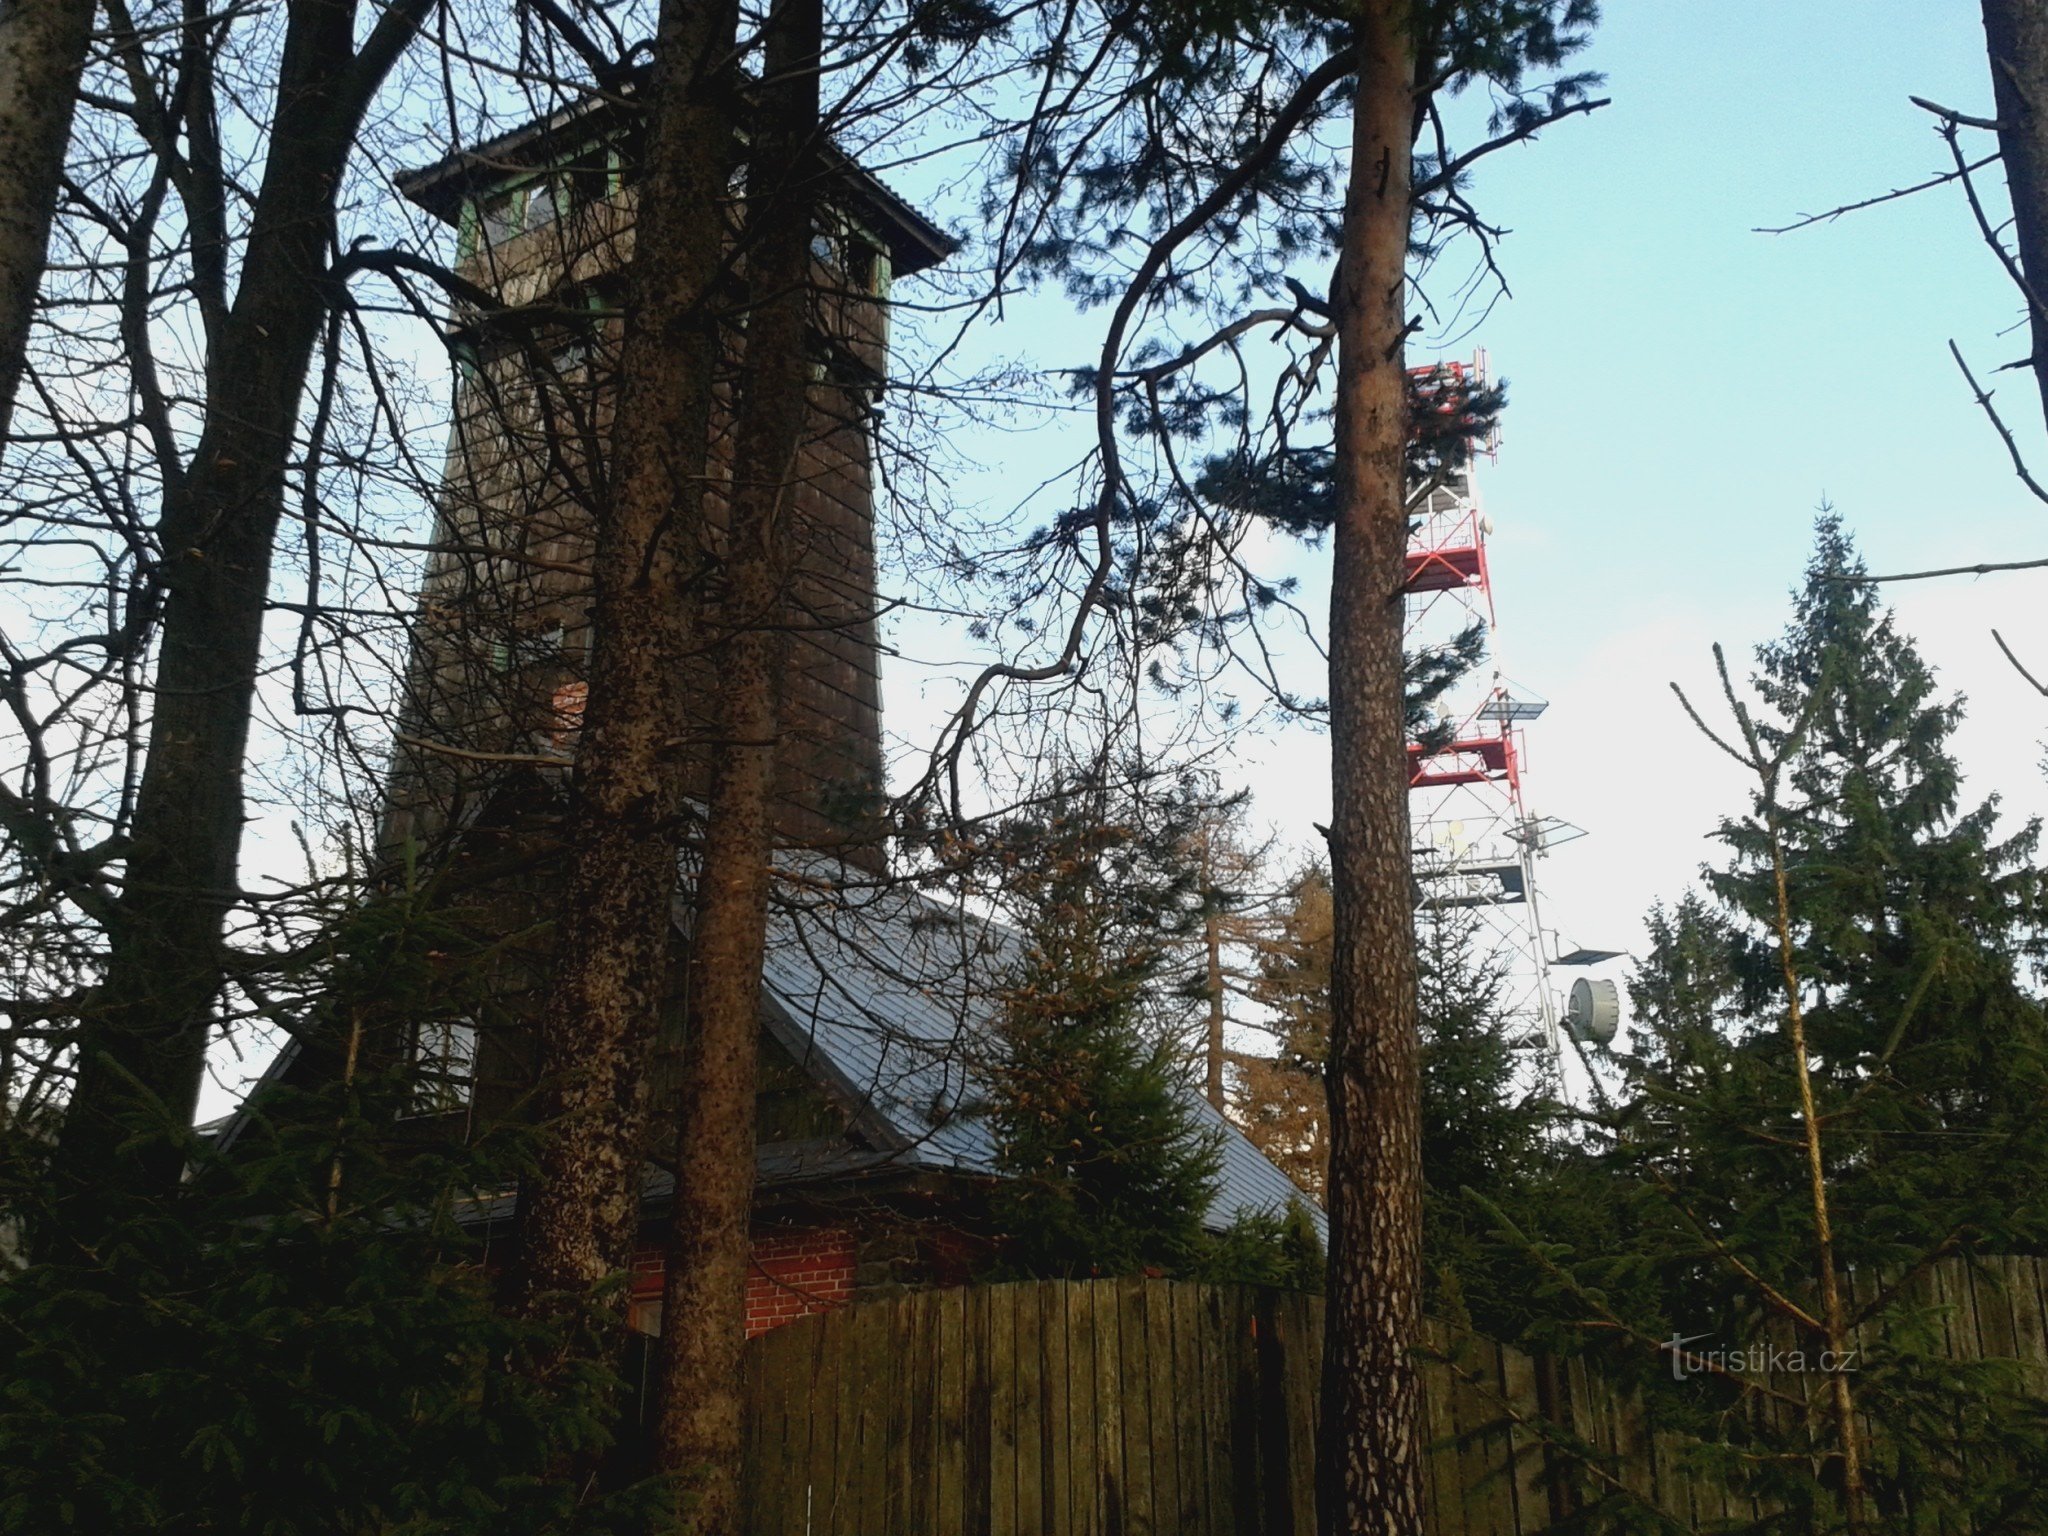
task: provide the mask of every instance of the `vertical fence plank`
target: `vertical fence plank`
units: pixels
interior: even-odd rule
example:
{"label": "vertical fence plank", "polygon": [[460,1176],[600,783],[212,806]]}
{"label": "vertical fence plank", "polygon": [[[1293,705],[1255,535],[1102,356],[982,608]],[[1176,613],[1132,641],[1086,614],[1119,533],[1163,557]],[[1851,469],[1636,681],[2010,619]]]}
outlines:
{"label": "vertical fence plank", "polygon": [[853,1465],[854,1446],[845,1439],[852,1415],[846,1402],[853,1389],[845,1355],[852,1328],[852,1311],[836,1311],[823,1314],[817,1323],[798,1326],[814,1327],[811,1372],[815,1394],[805,1529],[820,1536],[852,1536],[853,1526],[848,1522],[841,1468]]}
{"label": "vertical fence plank", "polygon": [[[743,1400],[747,1407],[742,1420],[742,1488],[762,1486],[762,1458],[773,1454],[772,1446],[780,1437],[772,1421],[779,1417],[779,1405],[770,1404],[763,1388],[763,1359],[759,1353],[748,1351],[742,1359],[742,1382]],[[754,1512],[743,1498],[740,1512],[743,1530],[754,1529]]]}
{"label": "vertical fence plank", "polygon": [[1146,1391],[1151,1432],[1152,1470],[1151,1505],[1155,1530],[1173,1536],[1180,1532],[1181,1494],[1180,1490],[1179,1417],[1176,1390],[1173,1332],[1174,1295],[1180,1283],[1162,1280],[1148,1285],[1145,1292]]}
{"label": "vertical fence plank", "polygon": [[912,1349],[913,1330],[920,1320],[920,1296],[907,1293],[887,1304],[889,1317],[888,1366],[890,1389],[888,1396],[888,1478],[885,1492],[886,1530],[908,1536],[910,1528],[913,1481],[918,1475],[911,1450],[918,1381]]}
{"label": "vertical fence plank", "polygon": [[936,1307],[935,1330],[938,1368],[935,1519],[940,1531],[948,1534],[967,1530],[966,1321],[967,1290],[955,1288],[940,1293]]}
{"label": "vertical fence plank", "polygon": [[1095,1361],[1096,1346],[1092,1294],[1088,1285],[1069,1285],[1064,1288],[1067,1323],[1069,1421],[1065,1447],[1068,1460],[1069,1518],[1073,1536],[1097,1536],[1101,1529],[1097,1516],[1099,1473],[1095,1448],[1098,1386]]}
{"label": "vertical fence plank", "polygon": [[1017,1368],[1016,1317],[1018,1285],[1008,1284],[988,1287],[989,1316],[988,1359],[990,1442],[990,1536],[1015,1536],[1017,1525],[1020,1431],[1015,1393]]}
{"label": "vertical fence plank", "polygon": [[1230,1434],[1229,1458],[1233,1471],[1232,1529],[1239,1536],[1258,1536],[1262,1529],[1261,1477],[1262,1465],[1258,1413],[1259,1409],[1254,1306],[1249,1292],[1235,1286],[1223,1292]]}
{"label": "vertical fence plank", "polygon": [[790,1330],[791,1338],[769,1338],[747,1351],[748,1435],[750,1450],[744,1487],[750,1491],[743,1514],[748,1530],[761,1536],[801,1527],[792,1520],[792,1503],[809,1483],[806,1375],[814,1347],[801,1330]]}
{"label": "vertical fence plank", "polygon": [[1985,1359],[2007,1360],[2016,1359],[2017,1349],[2008,1275],[2002,1260],[1990,1259],[1972,1267],[1967,1271],[1978,1323],[1981,1348]]}
{"label": "vertical fence plank", "polygon": [[1419,1364],[1422,1375],[1429,1483],[1438,1495],[1433,1529],[1442,1536],[1478,1536],[1478,1528],[1468,1525],[1465,1486],[1457,1440],[1455,1373],[1447,1359],[1451,1342],[1446,1330],[1439,1327],[1426,1327],[1425,1337],[1428,1353]]}
{"label": "vertical fence plank", "polygon": [[1095,1333],[1096,1399],[1097,1528],[1107,1536],[1119,1536],[1126,1531],[1126,1469],[1124,1458],[1119,1308],[1116,1281],[1088,1281]]}
{"label": "vertical fence plank", "polygon": [[1064,1289],[1051,1281],[1038,1286],[1042,1334],[1041,1373],[1041,1437],[1043,1465],[1044,1530],[1051,1536],[1072,1536],[1070,1424],[1071,1409],[1068,1386],[1070,1339]]}
{"label": "vertical fence plank", "polygon": [[969,1536],[990,1536],[992,1529],[992,1487],[993,1476],[990,1359],[990,1287],[974,1287],[967,1292],[963,1333],[964,1372],[966,1388],[963,1412],[965,1455],[963,1487],[966,1519],[962,1529]]}
{"label": "vertical fence plank", "polygon": [[[1566,1363],[1550,1357],[1538,1357],[1534,1360],[1536,1393],[1540,1411],[1547,1422],[1568,1436],[1579,1433]],[[1552,1445],[1544,1450],[1544,1519],[1536,1520],[1524,1519],[1525,1530],[1540,1530],[1564,1521],[1581,1506],[1576,1494],[1577,1480],[1568,1456]]]}
{"label": "vertical fence plank", "polygon": [[1616,1394],[1608,1382],[1578,1361],[1573,1363],[1581,1370],[1587,1408],[1587,1439],[1595,1451],[1604,1478],[1595,1479],[1593,1490],[1595,1500],[1616,1497],[1619,1482],[1617,1456],[1619,1440]]}
{"label": "vertical fence plank", "polygon": [[2029,1258],[2014,1258],[2006,1260],[2006,1280],[2014,1324],[2015,1346],[2026,1390],[2033,1396],[2048,1396],[2048,1316],[2044,1316],[2039,1285],[2039,1261]]}
{"label": "vertical fence plank", "polygon": [[1316,1326],[1311,1299],[1302,1293],[1287,1293],[1282,1299],[1282,1319],[1288,1334],[1286,1403],[1289,1417],[1290,1474],[1292,1490],[1293,1536],[1315,1536],[1317,1525],[1316,1486],[1316,1439],[1320,1377],[1320,1328]]}
{"label": "vertical fence plank", "polygon": [[1124,1529],[1131,1536],[1153,1536],[1153,1452],[1147,1357],[1146,1280],[1136,1278],[1115,1282],[1119,1348],[1118,1396],[1123,1419]]}
{"label": "vertical fence plank", "polygon": [[904,1305],[905,1329],[902,1345],[906,1390],[907,1453],[904,1526],[905,1536],[940,1536],[935,1507],[935,1470],[937,1433],[936,1344],[937,1295],[929,1291],[907,1297]]}
{"label": "vertical fence plank", "polygon": [[1178,1281],[1170,1289],[1171,1382],[1178,1499],[1174,1510],[1175,1530],[1197,1536],[1208,1531],[1206,1490],[1209,1481],[1201,1450],[1203,1394],[1197,1331],[1200,1325],[1199,1286]]}
{"label": "vertical fence plank", "polygon": [[893,1481],[889,1464],[896,1448],[889,1443],[892,1399],[896,1396],[895,1363],[890,1357],[891,1321],[897,1309],[892,1301],[852,1308],[855,1321],[855,1357],[859,1377],[858,1508],[856,1530],[864,1536],[870,1531],[889,1530],[888,1491]]}
{"label": "vertical fence plank", "polygon": [[1285,1400],[1286,1340],[1277,1312],[1275,1292],[1262,1289],[1253,1295],[1252,1340],[1256,1374],[1256,1416],[1261,1498],[1260,1505],[1261,1530],[1268,1536],[1293,1536],[1290,1501],[1288,1425]]}
{"label": "vertical fence plank", "polygon": [[1502,1390],[1505,1401],[1511,1411],[1507,1445],[1511,1466],[1510,1486],[1516,1535],[1540,1530],[1550,1523],[1549,1496],[1546,1474],[1546,1456],[1541,1436],[1529,1426],[1539,1423],[1544,1413],[1537,1386],[1536,1362],[1519,1350],[1504,1346],[1500,1352]]}
{"label": "vertical fence plank", "polygon": [[1453,1355],[1453,1403],[1459,1441],[1459,1463],[1463,1481],[1468,1530],[1475,1536],[1514,1536],[1514,1516],[1504,1435],[1500,1431],[1500,1411],[1496,1400],[1499,1377],[1497,1345],[1465,1333],[1457,1339]]}
{"label": "vertical fence plank", "polygon": [[1017,1498],[1016,1529],[1025,1536],[1040,1536],[1050,1529],[1045,1423],[1046,1382],[1045,1369],[1046,1343],[1042,1306],[1046,1288],[1042,1283],[1015,1286],[1015,1354],[1017,1378],[1014,1419],[1017,1442]]}
{"label": "vertical fence plank", "polygon": [[1232,1453],[1233,1420],[1231,1411],[1232,1373],[1229,1350],[1229,1333],[1232,1315],[1228,1293],[1215,1286],[1203,1286],[1200,1291],[1201,1328],[1199,1338],[1202,1361],[1203,1409],[1202,1414],[1205,1463],[1209,1470],[1207,1530],[1217,1536],[1226,1536],[1235,1529],[1234,1515],[1239,1477]]}

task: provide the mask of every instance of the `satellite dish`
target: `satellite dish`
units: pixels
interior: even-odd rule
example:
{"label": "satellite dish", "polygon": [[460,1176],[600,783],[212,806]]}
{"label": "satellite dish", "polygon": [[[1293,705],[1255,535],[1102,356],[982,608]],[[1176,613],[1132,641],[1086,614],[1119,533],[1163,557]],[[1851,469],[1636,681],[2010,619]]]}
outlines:
{"label": "satellite dish", "polygon": [[1574,981],[1570,990],[1564,1023],[1567,1032],[1575,1042],[1608,1046],[1615,1039],[1620,1019],[1620,999],[1617,985],[1612,980],[1581,978]]}

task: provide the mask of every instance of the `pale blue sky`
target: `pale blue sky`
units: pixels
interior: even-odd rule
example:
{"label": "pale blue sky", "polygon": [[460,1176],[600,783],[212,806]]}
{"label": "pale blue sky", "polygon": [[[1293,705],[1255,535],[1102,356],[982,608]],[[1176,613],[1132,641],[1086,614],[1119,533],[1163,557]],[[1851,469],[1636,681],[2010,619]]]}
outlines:
{"label": "pale blue sky", "polygon": [[[1959,194],[1946,188],[1789,237],[1750,230],[1917,179],[1945,164],[1945,152],[1909,93],[1982,112],[1990,97],[1976,7],[1961,0],[1613,0],[1586,64],[1607,73],[1612,106],[1488,163],[1476,190],[1485,213],[1514,231],[1501,253],[1515,293],[1458,352],[1482,345],[1513,388],[1499,463],[1484,473],[1504,659],[1513,677],[1553,702],[1528,735],[1530,804],[1590,831],[1543,866],[1546,913],[1567,944],[1634,947],[1649,902],[1678,893],[1713,850],[1704,835],[1740,802],[1740,787],[1684,723],[1666,685],[1711,686],[1710,642],[1722,640],[1739,659],[1782,625],[1820,498],[1830,496],[1882,570],[2048,555],[2048,517],[2017,484],[1944,351],[1951,336],[1985,369],[2022,353],[2016,301],[1977,238]],[[2048,572],[1893,589],[1905,625],[1973,709],[1959,746],[1973,792],[2003,791],[2009,809],[2028,816],[2048,806],[2039,762],[2047,708],[1995,653],[1991,624],[2048,665]],[[1256,792],[1256,814],[1304,847],[1328,815],[1328,756],[1319,737],[1299,730],[1245,742],[1235,769]],[[1017,305],[982,348],[1052,366],[1091,360],[1100,321],[1049,299]],[[1059,432],[1014,432],[953,444],[984,471],[959,488],[1005,503],[1054,470],[1072,441]],[[888,725],[901,742],[926,742],[943,689],[907,657],[884,667]],[[2046,470],[2048,446],[2029,381],[2007,374],[1999,398]],[[913,166],[890,177],[943,219],[959,204]],[[222,1059],[209,1113],[260,1055],[245,1065]],[[1318,604],[1322,553],[1297,562]],[[930,658],[959,664],[964,646]]]}
{"label": "pale blue sky", "polygon": [[[1513,231],[1501,255],[1515,292],[1458,351],[1480,344],[1513,387],[1499,462],[1482,479],[1497,530],[1493,558],[1507,670],[1554,705],[1529,734],[1530,801],[1593,832],[1544,866],[1549,914],[1568,942],[1634,946],[1649,901],[1678,893],[1713,850],[1703,839],[1740,790],[1684,725],[1666,684],[1709,685],[1714,639],[1741,658],[1782,624],[1823,495],[1844,514],[1878,569],[2048,555],[2048,518],[2014,480],[1944,349],[1952,336],[1984,370],[2023,353],[2017,306],[1952,187],[1785,237],[1752,229],[1916,180],[1946,164],[1946,152],[1909,93],[1988,111],[1989,85],[1977,8],[1960,0],[1851,4],[1818,0],[1611,0],[1586,65],[1606,73],[1613,105],[1488,162],[1477,184],[1479,206]],[[2038,759],[2044,709],[1992,649],[1992,622],[2048,660],[2048,624],[2036,616],[2048,574],[1895,589],[1903,618],[1948,680],[1976,701],[1961,747],[1972,786],[2029,815],[2044,804]],[[1245,746],[1241,770],[1266,818],[1302,841],[1327,813],[1327,759],[1317,739],[1292,733]],[[1100,319],[1070,320],[1051,302],[1018,306],[988,348],[1056,364],[1086,360]],[[989,487],[1022,489],[1049,470],[1053,435],[993,436],[975,455],[991,467]],[[2025,375],[2004,375],[1999,399],[2048,469],[2038,401]],[[889,672],[891,726],[914,737],[923,718],[914,666]],[[1300,564],[1312,586],[1322,554]]]}
{"label": "pale blue sky", "polygon": [[[1633,943],[1630,921],[1650,895],[1674,893],[1710,849],[1699,840],[1735,790],[1689,736],[1664,683],[1708,684],[1710,640],[1741,653],[1779,628],[1807,547],[1814,504],[1831,498],[1880,571],[2048,555],[2048,517],[2019,486],[1945,350],[1953,336],[1980,372],[2025,353],[2016,300],[1977,236],[1959,191],[1947,187],[1787,236],[1751,230],[1915,180],[1946,165],[1946,150],[1908,94],[1988,112],[1989,82],[1976,6],[1963,3],[1614,3],[1592,53],[1615,104],[1491,171],[1486,205],[1517,232],[1506,253],[1517,300],[1495,312],[1482,338],[1514,388],[1500,463],[1484,482],[1500,530],[1495,559],[1510,670],[1557,702],[1531,734],[1531,795],[1596,833],[1550,860],[1552,908],[1561,927],[1597,942]],[[2017,575],[1893,591],[1907,627],[1976,707],[1960,746],[1974,790],[2004,790],[2010,809],[2031,815],[2044,805],[2036,745],[2045,710],[1995,653],[1987,627],[2048,643],[2040,615],[2044,577]],[[1999,402],[2044,465],[2048,456],[2030,377],[2005,374]]]}

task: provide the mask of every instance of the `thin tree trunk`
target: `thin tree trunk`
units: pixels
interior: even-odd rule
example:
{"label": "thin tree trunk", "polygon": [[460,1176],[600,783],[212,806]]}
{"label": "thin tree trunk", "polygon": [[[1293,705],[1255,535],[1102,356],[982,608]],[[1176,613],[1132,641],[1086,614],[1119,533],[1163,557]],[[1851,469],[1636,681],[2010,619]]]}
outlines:
{"label": "thin tree trunk", "polygon": [[90,43],[96,0],[0,0],[0,455],[4,453],[53,220],[80,81]]}
{"label": "thin tree trunk", "polygon": [[734,147],[736,6],[729,0],[664,0],[652,82],[646,160],[638,200],[609,495],[597,524],[589,692],[575,778],[568,871],[550,987],[538,1030],[543,1112],[550,1131],[522,1208],[520,1282],[527,1307],[543,1307],[551,1295],[581,1296],[629,1260],[639,1203],[650,1055],[670,941],[689,734],[682,666],[696,638],[698,591],[710,546],[704,494],[718,335],[712,300],[725,259],[723,208]]}
{"label": "thin tree trunk", "polygon": [[2048,4],[2041,0],[1981,0],[1994,93],[2000,149],[2009,189],[2020,269],[2025,280],[2030,322],[2031,364],[2048,415]]}
{"label": "thin tree trunk", "polygon": [[164,599],[149,732],[102,994],[84,1020],[79,1074],[62,1130],[60,1166],[88,1203],[167,1187],[181,1172],[177,1135],[196,1108],[213,1002],[221,984],[221,925],[236,896],[244,816],[243,765],[275,544],[306,375],[330,302],[326,265],[335,240],[335,200],[368,100],[430,11],[432,0],[401,0],[383,13],[360,53],[354,52],[354,0],[299,0],[289,8],[267,161],[248,235],[237,296],[210,335],[203,428],[187,469],[165,466],[166,490],[158,531]]}
{"label": "thin tree trunk", "polygon": [[1329,1300],[1318,1469],[1320,1529],[1327,1533],[1417,1536],[1423,1530],[1420,1384],[1413,1352],[1421,1337],[1420,1057],[1415,942],[1412,923],[1403,683],[1406,392],[1403,359],[1414,71],[1405,0],[1367,0],[1357,19],[1358,73],[1349,189],[1334,303],[1339,347],[1335,430],[1338,483],[1330,636],[1333,823],[1330,842],[1334,927],[1328,1093],[1331,1134]]}
{"label": "thin tree trunk", "polygon": [[1862,1439],[1855,1415],[1850,1377],[1840,1364],[1849,1359],[1849,1330],[1836,1261],[1819,1113],[1812,1087],[1800,984],[1793,940],[1785,858],[1774,813],[1767,804],[1765,811],[1775,892],[1775,931],[1786,998],[1788,1035],[1794,1062],[1809,1183],[1809,1197],[1815,1224],[1816,1258],[1826,1344],[1836,1368],[1827,1372],[1831,1406],[1842,1463],[1846,1536],[1863,1536],[1870,1528]]}
{"label": "thin tree trunk", "polygon": [[1213,899],[1212,906],[1205,916],[1205,939],[1207,1011],[1205,1053],[1205,1093],[1212,1106],[1221,1112],[1225,1107],[1224,1065],[1225,1061],[1225,982],[1222,963],[1222,915],[1213,906]]}
{"label": "thin tree trunk", "polygon": [[744,1302],[755,1169],[755,1110],[761,983],[773,846],[774,802],[782,681],[787,665],[787,587],[797,539],[796,468],[809,416],[811,247],[816,205],[821,0],[779,0],[769,19],[760,115],[754,139],[744,247],[751,302],[737,427],[728,557],[721,599],[714,775],[703,861],[695,895],[691,949],[690,1020],[678,1107],[675,1188],[664,1295],[656,1464],[677,1478],[678,1511],[690,1531],[728,1536],[740,1530]]}

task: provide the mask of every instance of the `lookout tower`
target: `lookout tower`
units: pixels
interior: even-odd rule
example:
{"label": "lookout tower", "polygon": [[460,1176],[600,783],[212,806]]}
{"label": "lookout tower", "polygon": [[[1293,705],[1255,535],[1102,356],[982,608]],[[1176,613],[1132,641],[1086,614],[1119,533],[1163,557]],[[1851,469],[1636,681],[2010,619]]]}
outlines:
{"label": "lookout tower", "polygon": [[[426,845],[515,814],[509,808],[557,800],[580,728],[591,628],[593,530],[602,516],[627,264],[632,254],[641,119],[629,95],[593,99],[400,178],[405,197],[457,231],[459,275],[480,298],[458,306],[449,324],[459,365],[454,426],[443,464],[432,545],[412,641],[386,820],[386,840]],[[812,310],[813,379],[808,430],[794,472],[791,528],[798,557],[787,600],[795,621],[780,759],[776,832],[784,846],[829,850],[860,863],[880,858],[871,810],[882,788],[872,455],[887,364],[890,284],[943,260],[953,242],[868,172],[830,148],[818,157],[821,189]],[[721,383],[713,414],[706,490],[715,526],[730,462],[730,387]],[[735,256],[726,275],[727,359],[744,350],[745,259]],[[712,681],[705,657],[678,658],[676,687],[708,703]],[[682,742],[699,798],[708,782],[708,743]],[[704,215],[731,220],[731,206]]]}

